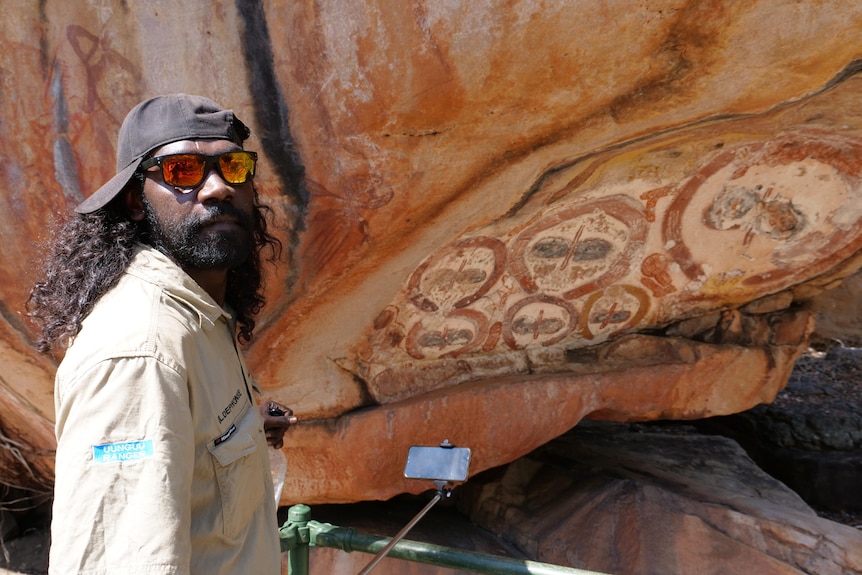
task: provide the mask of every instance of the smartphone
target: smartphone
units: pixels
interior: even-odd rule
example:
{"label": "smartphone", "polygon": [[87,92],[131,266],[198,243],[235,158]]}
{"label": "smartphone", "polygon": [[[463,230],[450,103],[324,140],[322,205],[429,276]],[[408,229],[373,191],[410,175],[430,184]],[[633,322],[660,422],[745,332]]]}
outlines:
{"label": "smartphone", "polygon": [[461,448],[453,446],[443,445],[434,447],[422,446],[416,446],[410,447],[404,472],[406,478],[452,481],[463,481],[467,478],[471,453],[470,448]]}

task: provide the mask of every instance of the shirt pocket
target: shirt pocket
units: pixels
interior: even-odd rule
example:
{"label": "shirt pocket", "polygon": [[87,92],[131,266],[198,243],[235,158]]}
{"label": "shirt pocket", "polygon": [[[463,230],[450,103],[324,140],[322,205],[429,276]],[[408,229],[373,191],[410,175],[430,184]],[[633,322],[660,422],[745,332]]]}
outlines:
{"label": "shirt pocket", "polygon": [[208,448],[212,456],[221,501],[224,535],[235,539],[251,521],[262,500],[264,487],[261,483],[261,460],[258,446],[254,438],[255,424],[256,420],[254,410],[249,409],[243,418],[231,426],[225,434],[209,443]]}

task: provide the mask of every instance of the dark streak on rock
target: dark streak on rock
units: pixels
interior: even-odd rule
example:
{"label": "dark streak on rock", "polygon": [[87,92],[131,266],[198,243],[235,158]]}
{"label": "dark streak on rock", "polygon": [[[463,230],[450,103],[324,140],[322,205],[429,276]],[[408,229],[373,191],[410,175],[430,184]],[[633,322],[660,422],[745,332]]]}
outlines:
{"label": "dark streak on rock", "polygon": [[862,72],[862,59],[858,59],[851,62],[831,80],[826,85],[824,90],[829,89],[840,84],[858,73]]}
{"label": "dark streak on rock", "polygon": [[[4,302],[0,302],[0,320],[6,323],[8,327],[17,332],[23,341],[32,342],[30,335],[32,331],[24,319],[21,312],[12,309]],[[9,469],[3,469],[5,473]]]}
{"label": "dark streak on rock", "polygon": [[241,31],[243,49],[247,67],[256,120],[264,153],[272,163],[282,185],[282,193],[287,196],[297,211],[294,218],[294,233],[299,232],[303,227],[309,195],[304,183],[305,169],[300,157],[295,148],[289,125],[289,111],[275,72],[272,44],[261,0],[237,0],[236,6],[244,25]]}
{"label": "dark streak on rock", "polygon": [[50,92],[53,102],[53,128],[55,135],[53,154],[54,176],[68,202],[74,205],[83,201],[84,197],[81,187],[77,158],[68,134],[70,120],[67,106],[67,102],[62,83],[62,71],[59,64],[55,62],[55,70],[51,77]]}
{"label": "dark streak on rock", "polygon": [[47,28],[48,21],[46,9],[47,0],[39,0],[38,11],[39,15],[40,29],[39,43],[40,51],[40,63],[44,77],[47,76],[50,71],[50,67],[48,59],[49,48],[45,31]]}

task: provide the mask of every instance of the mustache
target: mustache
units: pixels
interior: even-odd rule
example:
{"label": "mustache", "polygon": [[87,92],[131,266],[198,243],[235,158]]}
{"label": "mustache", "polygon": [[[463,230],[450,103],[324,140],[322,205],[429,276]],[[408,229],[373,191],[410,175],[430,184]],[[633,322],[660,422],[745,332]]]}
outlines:
{"label": "mustache", "polygon": [[243,212],[231,204],[227,203],[218,203],[220,204],[206,205],[206,213],[196,217],[192,225],[197,228],[203,227],[217,220],[227,218],[236,221],[240,226],[249,231],[254,230],[254,218],[251,212]]}

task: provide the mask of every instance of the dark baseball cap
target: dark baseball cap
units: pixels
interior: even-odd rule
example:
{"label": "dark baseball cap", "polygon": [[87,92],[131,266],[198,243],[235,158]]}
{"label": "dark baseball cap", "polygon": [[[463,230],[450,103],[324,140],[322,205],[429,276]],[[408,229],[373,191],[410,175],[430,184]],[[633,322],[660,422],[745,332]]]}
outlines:
{"label": "dark baseball cap", "polygon": [[117,146],[117,174],[75,208],[76,212],[84,214],[93,212],[105,206],[124,189],[148,153],[157,148],[175,141],[191,139],[228,139],[240,145],[251,135],[248,127],[235,116],[232,110],[226,110],[210,99],[200,96],[184,94],[161,95],[141,102],[129,112],[120,127]]}

